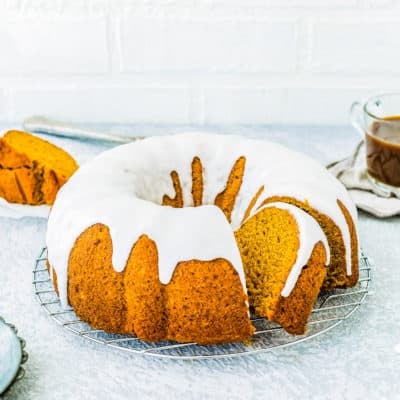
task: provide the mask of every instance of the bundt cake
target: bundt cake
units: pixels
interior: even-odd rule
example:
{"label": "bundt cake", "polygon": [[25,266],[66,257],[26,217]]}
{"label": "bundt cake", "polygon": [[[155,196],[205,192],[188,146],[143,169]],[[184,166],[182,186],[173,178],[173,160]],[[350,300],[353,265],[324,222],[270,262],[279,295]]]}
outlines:
{"label": "bundt cake", "polygon": [[226,135],[192,133],[151,138],[118,147],[103,153],[79,169],[60,190],[49,216],[47,236],[48,264],[55,287],[63,305],[71,305],[79,317],[93,327],[113,333],[131,333],[146,341],[171,340],[204,344],[243,340],[250,337],[254,331],[250,318],[250,312],[278,323],[291,334],[305,333],[307,320],[320,290],[354,285],[358,279],[358,248],[355,224],[356,210],[343,186],[314,160],[274,143]]}
{"label": "bundt cake", "polygon": [[25,132],[15,130],[6,132],[0,139],[0,196],[9,202],[15,203],[35,205],[44,204],[53,204],[56,194],[59,189],[69,178],[74,173],[78,166],[74,159],[66,152],[58,147],[42,139]]}

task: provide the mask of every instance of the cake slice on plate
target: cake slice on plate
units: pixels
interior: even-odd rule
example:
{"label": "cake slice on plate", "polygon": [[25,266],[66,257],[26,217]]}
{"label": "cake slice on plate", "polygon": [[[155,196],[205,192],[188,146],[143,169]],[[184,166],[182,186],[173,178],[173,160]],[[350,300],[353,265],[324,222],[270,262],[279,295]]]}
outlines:
{"label": "cake slice on plate", "polygon": [[64,150],[44,140],[29,133],[21,131],[11,130],[4,134],[0,139],[0,196],[11,203],[15,203],[35,205],[44,204],[52,205],[54,201],[56,194],[61,187],[77,169],[78,165],[74,159]]}

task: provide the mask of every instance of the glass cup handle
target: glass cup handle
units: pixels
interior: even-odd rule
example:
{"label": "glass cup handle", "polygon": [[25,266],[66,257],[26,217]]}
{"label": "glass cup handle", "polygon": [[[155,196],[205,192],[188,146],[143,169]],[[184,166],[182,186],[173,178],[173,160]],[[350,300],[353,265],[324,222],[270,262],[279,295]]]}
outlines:
{"label": "glass cup handle", "polygon": [[350,108],[350,120],[351,124],[357,131],[360,135],[363,140],[365,137],[365,132],[363,126],[362,116],[363,110],[363,106],[362,102],[358,101],[354,101],[356,102],[353,102]]}

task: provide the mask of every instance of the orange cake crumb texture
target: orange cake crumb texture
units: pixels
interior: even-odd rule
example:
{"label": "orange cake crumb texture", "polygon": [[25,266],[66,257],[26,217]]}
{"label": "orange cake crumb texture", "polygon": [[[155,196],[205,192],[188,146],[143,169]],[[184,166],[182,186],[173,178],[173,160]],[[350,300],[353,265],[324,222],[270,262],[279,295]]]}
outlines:
{"label": "orange cake crumb texture", "polygon": [[25,132],[19,131],[8,131],[4,136],[0,138],[0,196],[13,203],[29,204],[33,205],[44,204],[53,204],[56,195],[59,189],[69,178],[74,173],[78,166],[74,159],[66,152],[60,148],[42,139]]}
{"label": "orange cake crumb texture", "polygon": [[235,233],[236,238],[242,257],[245,272],[250,304],[253,308],[256,315],[268,318],[269,320],[277,322],[290,333],[297,334],[304,334],[307,320],[319,293],[326,274],[325,260],[326,254],[323,244],[319,242],[315,246],[307,266],[303,268],[295,288],[288,297],[282,297],[281,294],[292,267],[296,260],[299,244],[299,234],[297,222],[288,211],[273,207],[269,207],[262,210],[243,224]]}
{"label": "orange cake crumb texture", "polygon": [[88,322],[91,326],[111,332],[136,334],[139,338],[150,341],[175,340],[182,342],[193,341],[200,343],[215,343],[239,340],[251,336],[254,330],[248,318],[246,300],[238,274],[226,260],[219,259],[208,262],[193,260],[179,263],[169,284],[165,285],[160,283],[158,275],[158,258],[156,244],[144,234],[134,245],[124,271],[120,273],[114,270],[112,264],[112,245],[110,233],[106,226],[98,224],[86,230],[78,239],[70,255],[68,275],[68,289],[69,301],[80,318]]}
{"label": "orange cake crumb texture", "polygon": [[339,228],[330,217],[315,210],[306,202],[302,202],[291,197],[279,196],[273,196],[263,201],[260,206],[266,204],[280,201],[292,204],[302,209],[313,217],[319,223],[327,238],[330,249],[330,262],[327,275],[323,285],[323,289],[332,289],[340,287],[350,287],[355,285],[358,280],[358,249],[357,236],[355,230],[355,226],[349,212],[343,204],[338,200],[337,202],[343,213],[350,231],[352,256],[352,274],[348,276],[346,270],[345,247],[342,235]]}

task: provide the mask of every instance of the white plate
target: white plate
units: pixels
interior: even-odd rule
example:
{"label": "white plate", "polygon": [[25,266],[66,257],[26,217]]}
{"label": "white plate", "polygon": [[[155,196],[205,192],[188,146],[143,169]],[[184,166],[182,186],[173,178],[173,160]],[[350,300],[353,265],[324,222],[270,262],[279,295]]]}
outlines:
{"label": "white plate", "polygon": [[21,364],[25,362],[27,357],[26,353],[23,351],[24,341],[17,336],[16,330],[13,326],[6,323],[0,317],[0,394],[4,392],[12,383],[16,379],[23,377],[23,370],[20,370]]}
{"label": "white plate", "polygon": [[11,203],[7,202],[4,198],[0,198],[0,217],[5,217],[17,219],[25,217],[43,218],[47,219],[50,210],[50,206],[46,205],[37,205],[37,206],[21,204]]}

